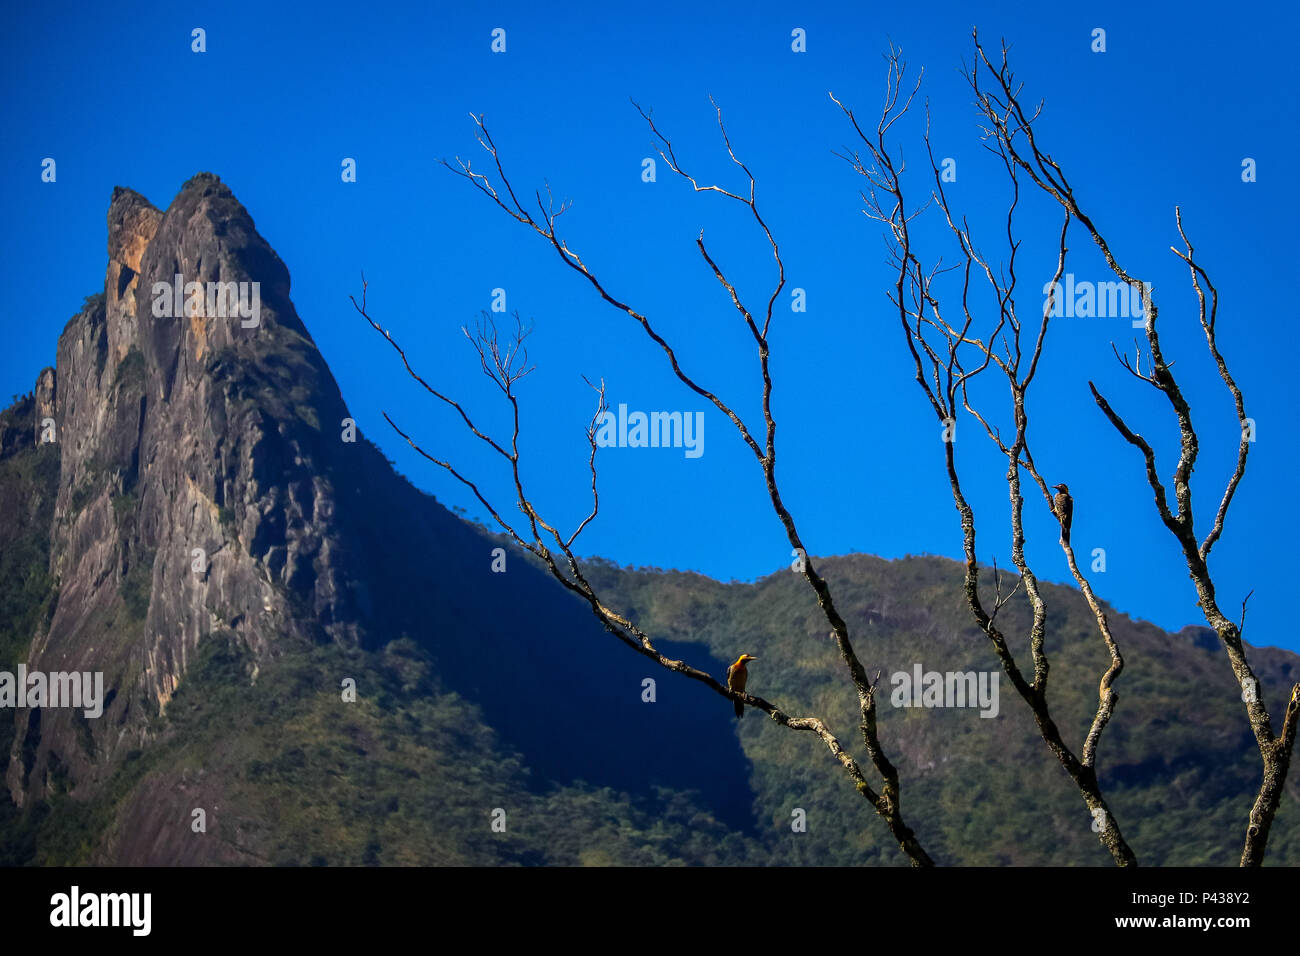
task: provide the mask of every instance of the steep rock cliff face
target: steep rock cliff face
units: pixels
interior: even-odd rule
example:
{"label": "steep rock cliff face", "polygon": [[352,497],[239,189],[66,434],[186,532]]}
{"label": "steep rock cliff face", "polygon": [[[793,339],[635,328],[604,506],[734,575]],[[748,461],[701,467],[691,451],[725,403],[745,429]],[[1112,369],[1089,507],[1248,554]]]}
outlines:
{"label": "steep rock cliff face", "polygon": [[[345,418],[344,404],[289,299],[289,273],[225,185],[208,173],[189,181],[164,214],[132,190],[115,189],[109,213],[108,266],[103,293],[68,323],[59,341],[57,373],[43,372],[36,390],[37,418],[51,410],[63,466],[52,538],[52,571],[61,583],[60,600],[47,632],[36,638],[28,667],[46,671],[103,670],[111,704],[88,735],[71,731],[84,717],[67,709],[39,714],[41,744],[29,773],[11,763],[7,781],[14,796],[43,793],[51,748],[73,738],[83,744],[56,749],[56,760],[79,782],[93,776],[117,748],[139,744],[147,716],[165,708],[202,636],[229,629],[259,655],[285,636],[356,642],[351,595],[341,586],[338,535],[329,522],[336,506],[320,424]],[[260,304],[255,323],[236,316],[186,315],[212,303],[156,303],[155,284],[171,287],[179,274],[183,283],[258,283]]]}

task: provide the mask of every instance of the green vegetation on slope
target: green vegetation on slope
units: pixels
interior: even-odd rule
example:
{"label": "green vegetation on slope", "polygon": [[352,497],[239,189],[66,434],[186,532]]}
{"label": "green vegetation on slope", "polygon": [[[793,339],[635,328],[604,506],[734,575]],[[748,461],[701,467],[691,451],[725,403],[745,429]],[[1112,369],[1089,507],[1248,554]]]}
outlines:
{"label": "green vegetation on slope", "polygon": [[[118,857],[133,859],[133,843],[147,844],[160,836],[169,841],[221,841],[229,862],[287,865],[409,865],[614,864],[659,865],[756,862],[762,857],[757,845],[731,833],[683,794],[661,793],[637,797],[576,785],[533,791],[520,755],[504,751],[473,705],[438,688],[426,660],[411,641],[395,641],[380,653],[350,652],[330,646],[299,649],[277,658],[252,678],[252,661],[222,634],[206,638],[185,682],[151,729],[158,739],[145,752],[128,754],[104,792],[90,802],[59,798],[26,822],[37,834],[36,864],[71,865],[104,861],[106,843]],[[191,809],[207,810],[207,833],[191,832]],[[357,681],[358,700],[345,704],[340,687],[344,676]],[[490,815],[499,807],[506,812],[506,832],[492,832]]]}
{"label": "green vegetation on slope", "polygon": [[[1048,749],[963,602],[959,565],[942,558],[915,557],[897,561],[854,555],[818,561],[869,674],[879,673],[879,727],[886,751],[900,770],[906,819],[940,863],[974,865],[1110,865],[1077,791]],[[1127,663],[1117,687],[1120,703],[1099,747],[1098,775],[1126,837],[1144,865],[1236,865],[1260,772],[1257,750],[1240,707],[1240,694],[1217,640],[1168,633],[1112,612],[1108,616]],[[625,611],[652,634],[697,640],[721,660],[745,651],[760,657],[750,671],[750,689],[792,713],[822,715],[845,744],[860,752],[855,696],[805,581],[786,571],[750,584],[724,584],[691,574],[622,570],[603,562],[587,576],[613,606]],[[818,740],[748,718],[740,726],[759,818],[770,826],[773,863],[907,864]],[[1048,584],[1049,703],[1066,739],[1078,752],[1096,707],[1097,684],[1109,660],[1083,596],[1071,588]],[[893,707],[890,676],[919,664],[927,671],[984,671],[1000,673],[1000,713],[984,719],[974,709]],[[1268,865],[1300,864],[1300,775],[1292,774],[1271,837]],[[1294,678],[1294,654],[1258,648],[1250,653],[1269,701],[1280,702]],[[999,616],[1021,666],[1028,669],[1029,607],[1022,597]],[[790,813],[796,806],[808,812],[808,833],[789,835]]]}
{"label": "green vegetation on slope", "polygon": [[[18,662],[25,660],[33,637],[46,622],[56,599],[57,587],[49,572],[49,541],[47,531],[52,514],[59,473],[59,454],[53,445],[32,445],[0,460],[0,670],[13,671]],[[35,851],[34,826],[24,825],[6,793],[0,791],[0,866],[29,858]],[[16,730],[13,712],[0,710],[0,783],[5,779]],[[3,424],[21,428],[30,427],[31,415],[22,421],[11,421],[17,410],[10,409]]]}

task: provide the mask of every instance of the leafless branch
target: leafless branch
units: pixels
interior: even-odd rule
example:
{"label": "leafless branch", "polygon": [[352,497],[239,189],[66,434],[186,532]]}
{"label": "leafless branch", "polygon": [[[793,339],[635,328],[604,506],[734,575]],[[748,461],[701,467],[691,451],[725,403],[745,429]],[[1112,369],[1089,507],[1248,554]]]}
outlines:
{"label": "leafless branch", "polygon": [[[1242,430],[1236,464],[1210,531],[1199,544],[1195,532],[1190,479],[1198,457],[1199,441],[1188,403],[1162,351],[1158,328],[1158,313],[1149,284],[1137,280],[1121,266],[1101,231],[1083,209],[1060,165],[1038,147],[1030,124],[1016,102],[1004,43],[1000,65],[994,65],[976,38],[977,68],[981,62],[993,79],[992,91],[980,95],[996,136],[1006,143],[1009,156],[1033,181],[1081,224],[1100,251],[1113,275],[1141,294],[1150,371],[1141,377],[1165,394],[1180,432],[1180,452],[1172,480],[1175,511],[1170,506],[1167,491],[1158,476],[1154,452],[1149,443],[1129,426],[1092,383],[1088,383],[1098,407],[1124,439],[1141,452],[1158,515],[1180,545],[1206,619],[1220,637],[1237,680],[1243,688],[1260,686],[1247,660],[1240,636],[1240,627],[1225,616],[1217,605],[1214,585],[1207,563],[1210,551],[1222,533],[1225,515],[1244,473],[1250,442],[1250,423],[1245,411],[1243,398],[1216,343],[1217,292],[1198,263],[1182,226],[1181,211],[1176,209],[1176,221],[1187,252],[1172,250],[1188,264],[1200,305],[1199,314],[1211,356],[1231,394]],[[1263,780],[1251,812],[1241,859],[1243,867],[1262,864],[1271,825],[1280,802],[1294,742],[1300,689],[1299,683],[1293,689],[1281,735],[1275,735],[1261,694],[1242,694],[1263,763]],[[1007,108],[1001,119],[989,104],[1005,104]],[[1016,142],[1020,133],[1024,134],[1023,146]]]}
{"label": "leafless branch", "polygon": [[[1033,611],[1029,639],[1034,668],[1032,681],[1022,673],[995,619],[1005,600],[995,563],[993,608],[987,611],[980,597],[974,514],[962,490],[954,442],[944,440],[945,461],[952,493],[961,518],[966,562],[965,593],[974,617],[991,642],[1005,672],[1033,714],[1046,743],[1076,783],[1089,810],[1106,812],[1102,841],[1120,866],[1136,862],[1105,802],[1095,776],[1095,755],[1101,732],[1113,712],[1116,697],[1111,687],[1123,664],[1103,611],[1075,562],[1065,535],[1061,539],[1072,571],[1092,606],[1113,661],[1101,683],[1097,715],[1079,758],[1065,744],[1051,716],[1046,697],[1049,665],[1045,650],[1046,608],[1036,577],[1025,556],[1021,470],[1027,470],[1045,494],[1048,508],[1053,509],[1051,494],[1034,465],[1029,447],[1026,396],[1037,370],[1066,256],[1066,235],[1073,215],[1067,211],[1061,228],[1057,268],[1031,350],[1023,348],[1026,327],[1015,309],[1016,263],[1020,242],[1015,237],[1014,219],[1021,196],[1012,147],[998,133],[1020,109],[1017,98],[1009,91],[1004,101],[985,96],[971,77],[991,132],[989,150],[1001,158],[1012,190],[1005,222],[1008,261],[998,268],[978,249],[966,219],[954,216],[931,144],[928,107],[924,139],[933,180],[929,200],[942,214],[960,250],[959,320],[945,319],[934,282],[938,267],[924,268],[913,248],[910,226],[916,215],[906,215],[901,163],[895,162],[885,135],[906,110],[898,106],[907,68],[898,50],[891,47],[888,59],[888,93],[874,134],[868,134],[850,109],[832,95],[865,146],[871,162],[846,151],[851,166],[869,182],[863,193],[868,217],[888,225],[897,277],[891,301],[895,304],[916,371],[915,378],[942,424],[955,422],[958,399],[1008,460],[1007,481],[1010,494],[1013,560]],[[970,401],[969,381],[993,367],[1004,373],[1010,389],[1015,432],[1011,439]],[[987,334],[975,334],[980,307],[974,302],[972,280],[978,275],[993,295],[996,315]],[[966,363],[961,354],[973,346],[978,359]]]}
{"label": "leafless branch", "polygon": [[[756,346],[764,428],[762,444],[730,406],[681,368],[674,350],[656,330],[646,315],[614,296],[581,257],[557,233],[550,203],[538,201],[540,219],[519,202],[482,117],[476,117],[480,143],[489,154],[496,171],[495,178],[474,171],[468,161],[458,160],[456,166],[445,166],[468,181],[514,219],[548,241],[565,264],[585,278],[605,302],[634,319],[665,355],[674,373],[687,387],[708,400],[731,421],[760,466],[773,510],[782,524],[791,546],[805,556],[809,553],[782,498],[776,474],[776,424],[772,409],[772,385],[769,338],[776,302],[786,283],[784,264],[777,241],[758,207],[756,179],[746,164],[738,158],[716,102],[712,102],[727,153],[749,182],[745,193],[703,183],[685,171],[669,138],[662,132],[648,111],[633,103],[658,141],[660,156],[672,171],[689,183],[695,192],[713,192],[745,205],[770,247],[776,275],[760,323],[705,243],[702,232],[695,242],[700,255],[749,329]],[[859,791],[868,798],[915,865],[928,865],[932,862],[900,814],[901,787],[897,769],[885,754],[878,737],[875,690],[853,647],[847,623],[837,611],[827,582],[819,575],[811,560],[805,558],[802,570],[832,630],[842,662],[855,685],[859,701],[860,728],[869,758],[884,782],[878,795],[859,775],[854,778]],[[582,584],[576,561],[570,557],[570,573],[576,582]],[[599,617],[603,606],[593,594],[588,598]]]}

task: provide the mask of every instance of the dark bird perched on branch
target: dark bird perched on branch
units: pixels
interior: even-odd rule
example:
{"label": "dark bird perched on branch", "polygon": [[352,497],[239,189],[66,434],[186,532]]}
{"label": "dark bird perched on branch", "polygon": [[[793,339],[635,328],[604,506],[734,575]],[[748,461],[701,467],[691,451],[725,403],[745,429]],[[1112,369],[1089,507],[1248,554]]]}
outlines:
{"label": "dark bird perched on branch", "polygon": [[[727,669],[727,685],[730,690],[741,693],[745,691],[748,676],[746,663],[758,659],[748,654],[743,654]],[[735,714],[737,718],[743,717],[744,705],[739,701],[734,701]]]}
{"label": "dark bird perched on branch", "polygon": [[1068,491],[1067,485],[1062,483],[1054,486],[1057,492],[1053,499],[1054,510],[1061,525],[1063,541],[1068,544],[1070,539],[1070,532],[1073,508],[1073,501]]}

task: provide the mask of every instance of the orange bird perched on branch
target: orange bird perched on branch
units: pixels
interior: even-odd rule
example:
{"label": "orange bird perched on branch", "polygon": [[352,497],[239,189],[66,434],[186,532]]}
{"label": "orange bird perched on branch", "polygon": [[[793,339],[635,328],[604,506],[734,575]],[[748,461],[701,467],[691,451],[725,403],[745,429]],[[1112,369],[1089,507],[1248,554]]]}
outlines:
{"label": "orange bird perched on branch", "polygon": [[[748,654],[743,654],[727,669],[727,687],[734,692],[744,693],[748,677],[746,663],[758,659]],[[735,716],[742,719],[744,711],[744,705],[739,701],[734,701]]]}

